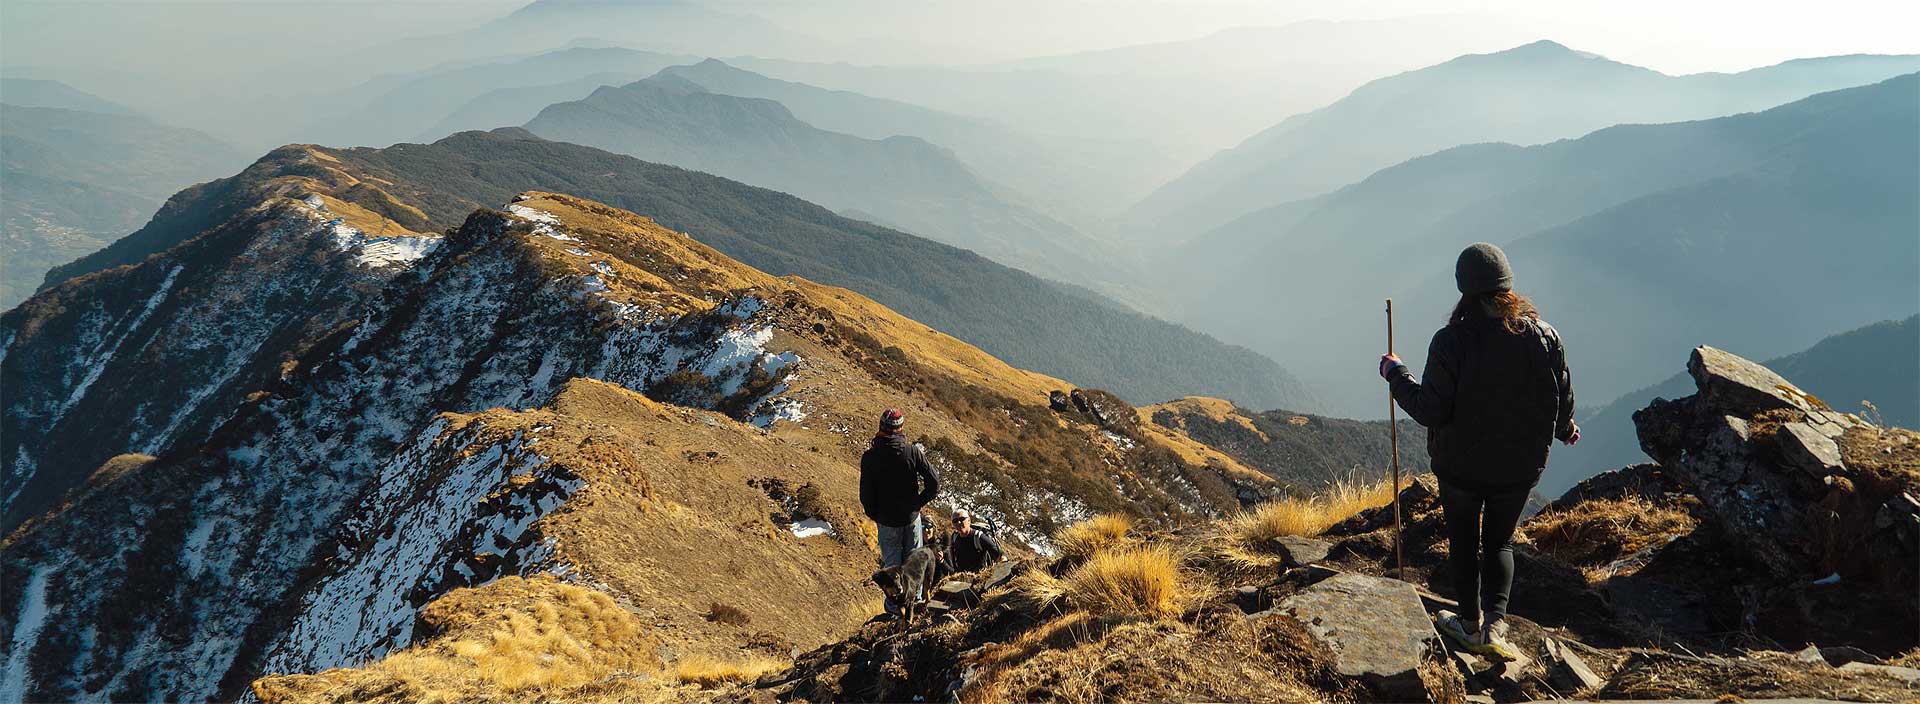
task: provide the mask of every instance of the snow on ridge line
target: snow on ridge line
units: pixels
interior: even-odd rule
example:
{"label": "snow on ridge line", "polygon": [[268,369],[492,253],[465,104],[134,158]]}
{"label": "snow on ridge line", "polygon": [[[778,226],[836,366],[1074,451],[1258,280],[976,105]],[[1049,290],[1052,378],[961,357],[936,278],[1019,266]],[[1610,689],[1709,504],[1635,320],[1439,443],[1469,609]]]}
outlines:
{"label": "snow on ridge line", "polygon": [[[433,251],[441,242],[441,237],[429,235],[372,235],[345,224],[343,217],[334,216],[325,222],[337,252],[357,252],[353,261],[363,266],[378,268],[393,266],[410,266]],[[319,195],[309,195],[300,200],[316,214],[324,217],[333,214]]]}
{"label": "snow on ridge line", "polygon": [[530,449],[538,439],[522,432],[479,448],[474,444],[485,430],[477,425],[449,430],[442,419],[389,461],[376,491],[354,513],[370,520],[352,523],[351,533],[337,549],[335,559],[342,565],[303,597],[299,617],[271,648],[266,670],[277,672],[306,672],[357,664],[409,645],[420,602],[460,586],[483,584],[502,575],[552,571],[555,549],[550,537],[528,542],[530,528],[587,485],[584,479],[550,468],[548,458]]}
{"label": "snow on ridge line", "polygon": [[511,214],[532,223],[534,233],[564,242],[580,242],[579,238],[573,237],[558,229],[562,222],[558,217],[548,212],[517,204],[508,204],[507,211]]}

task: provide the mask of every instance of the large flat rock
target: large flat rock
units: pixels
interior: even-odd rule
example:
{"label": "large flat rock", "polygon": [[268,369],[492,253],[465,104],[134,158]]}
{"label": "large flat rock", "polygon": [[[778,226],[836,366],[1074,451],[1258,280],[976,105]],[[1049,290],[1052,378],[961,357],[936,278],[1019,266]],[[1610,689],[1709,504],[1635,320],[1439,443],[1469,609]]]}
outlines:
{"label": "large flat rock", "polygon": [[1424,701],[1428,696],[1416,670],[1437,645],[1438,636],[1414,586],[1397,580],[1343,572],[1283,600],[1274,610],[1292,617],[1335,654],[1337,670],[1343,675],[1362,680],[1382,701]]}
{"label": "large flat rock", "polygon": [[1692,351],[1687,367],[1700,393],[1713,411],[1747,418],[1764,411],[1791,408],[1805,411],[1821,408],[1824,404],[1764,366],[1738,356],[1710,346],[1701,346]]}

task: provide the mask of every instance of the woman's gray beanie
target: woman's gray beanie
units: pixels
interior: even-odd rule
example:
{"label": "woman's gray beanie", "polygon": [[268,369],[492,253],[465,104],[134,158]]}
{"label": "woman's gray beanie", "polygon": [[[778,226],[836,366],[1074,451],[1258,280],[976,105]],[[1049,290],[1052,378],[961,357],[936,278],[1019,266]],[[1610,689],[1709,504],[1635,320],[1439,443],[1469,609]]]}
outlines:
{"label": "woman's gray beanie", "polygon": [[1456,284],[1460,292],[1468,295],[1508,291],[1512,290],[1513,274],[1506,256],[1502,250],[1493,244],[1481,242],[1472,244],[1462,251],[1456,263]]}

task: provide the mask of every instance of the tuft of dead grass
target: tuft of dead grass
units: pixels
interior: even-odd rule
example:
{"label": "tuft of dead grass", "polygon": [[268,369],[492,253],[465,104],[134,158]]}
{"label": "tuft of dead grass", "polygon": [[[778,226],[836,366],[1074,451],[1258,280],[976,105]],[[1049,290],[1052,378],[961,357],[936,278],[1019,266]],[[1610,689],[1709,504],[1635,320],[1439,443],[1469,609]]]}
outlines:
{"label": "tuft of dead grass", "polygon": [[[1525,533],[1536,548],[1569,564],[1584,568],[1602,567],[1649,547],[1693,531],[1699,522],[1683,507],[1655,503],[1639,496],[1630,495],[1617,498],[1587,500],[1565,509],[1544,513],[1526,522]],[[1607,575],[1589,573],[1596,578]]]}
{"label": "tuft of dead grass", "polygon": [[358,699],[352,692],[389,691],[400,699],[451,701],[534,691],[554,692],[602,683],[621,673],[654,671],[662,667],[641,622],[604,594],[544,576],[530,579],[508,577],[481,587],[459,589],[428,605],[420,615],[426,630],[440,635],[357,670],[332,670],[316,675],[267,676],[253,683],[254,694],[264,702]]}
{"label": "tuft of dead grass", "polygon": [[1054,538],[1059,558],[1069,564],[1076,563],[1087,559],[1099,552],[1118,546],[1125,542],[1133,526],[1132,520],[1126,516],[1114,514],[1101,514],[1082,522],[1071,525],[1060,531]]}
{"label": "tuft of dead grass", "polygon": [[1012,578],[1004,589],[991,593],[987,598],[988,603],[1005,603],[1019,612],[1031,615],[1038,615],[1063,609],[1067,586],[1061,579],[1041,569],[1029,569]]}
{"label": "tuft of dead grass", "polygon": [[1152,618],[1174,618],[1180,614],[1189,595],[1182,578],[1180,557],[1164,546],[1147,545],[1115,548],[1098,552],[1070,571],[1063,580],[1066,600],[1075,607],[1099,615],[1128,615]]}
{"label": "tuft of dead grass", "polygon": [[1332,526],[1364,510],[1391,503],[1396,489],[1389,480],[1369,483],[1351,480],[1335,483],[1322,493],[1307,498],[1291,498],[1265,503],[1226,519],[1223,530],[1236,544],[1258,550],[1273,538],[1284,536],[1317,536]]}
{"label": "tuft of dead grass", "polygon": [[764,675],[786,669],[791,664],[783,660],[763,655],[749,655],[739,659],[721,659],[695,654],[681,660],[674,668],[674,678],[683,683],[697,685],[704,688],[712,688],[728,684],[752,682]]}

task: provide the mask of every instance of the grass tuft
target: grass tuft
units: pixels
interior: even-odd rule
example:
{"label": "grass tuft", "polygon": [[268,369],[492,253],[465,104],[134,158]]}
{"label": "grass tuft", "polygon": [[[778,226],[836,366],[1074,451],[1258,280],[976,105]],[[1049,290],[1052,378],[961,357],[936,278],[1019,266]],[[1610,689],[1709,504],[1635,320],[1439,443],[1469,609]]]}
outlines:
{"label": "grass tuft", "polygon": [[1181,613],[1187,594],[1180,570],[1181,559],[1166,547],[1154,545],[1121,547],[1098,552],[1070,571],[1064,579],[1065,598],[1077,608],[1099,615],[1131,615],[1155,618],[1173,618]]}
{"label": "grass tuft", "polygon": [[1544,513],[1528,521],[1524,532],[1536,548],[1569,564],[1588,569],[1590,579],[1603,579],[1608,576],[1603,568],[1644,548],[1690,532],[1696,527],[1697,521],[1682,507],[1657,504],[1639,496],[1626,496],[1622,498],[1587,500],[1563,510]]}
{"label": "grass tuft", "polygon": [[1041,569],[1030,569],[1013,578],[1004,589],[993,594],[988,598],[993,601],[1004,601],[1020,612],[1031,614],[1040,614],[1060,608],[1063,604],[1067,588],[1062,580]]}
{"label": "grass tuft", "polygon": [[674,677],[680,682],[710,688],[732,683],[751,682],[766,674],[786,669],[791,663],[764,655],[751,655],[735,660],[725,660],[704,656],[694,655],[681,660],[674,669]]}
{"label": "grass tuft", "polygon": [[1250,549],[1262,549],[1271,539],[1282,536],[1316,536],[1338,523],[1364,510],[1392,503],[1395,489],[1390,481],[1365,483],[1341,480],[1320,494],[1306,498],[1289,498],[1258,505],[1227,520],[1224,527],[1233,542]]}
{"label": "grass tuft", "polygon": [[1063,529],[1054,537],[1059,558],[1071,564],[1085,560],[1102,551],[1121,545],[1133,527],[1132,520],[1122,515],[1112,514],[1102,514]]}

